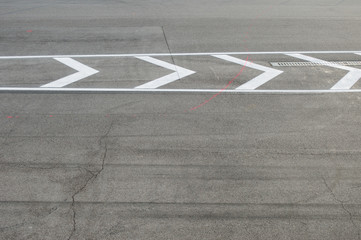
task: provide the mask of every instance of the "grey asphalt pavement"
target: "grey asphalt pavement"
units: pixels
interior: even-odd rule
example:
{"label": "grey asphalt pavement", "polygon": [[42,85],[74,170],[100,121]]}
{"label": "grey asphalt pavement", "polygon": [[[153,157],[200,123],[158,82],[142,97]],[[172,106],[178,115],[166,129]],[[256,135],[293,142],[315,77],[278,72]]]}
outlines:
{"label": "grey asphalt pavement", "polygon": [[[109,93],[34,91],[1,91],[5,87],[35,88],[78,72],[51,57],[10,59],[1,57],[64,55],[100,72],[68,85],[63,88],[133,88],[175,72],[134,57],[101,57],[105,54],[165,54],[154,58],[166,64],[192,70],[194,74],[160,87],[160,89],[197,89],[220,90],[226,86],[233,89],[259,76],[263,71],[222,60],[210,55],[175,55],[177,53],[266,52],[310,51],[306,56],[329,61],[361,61],[361,45],[360,16],[361,2],[354,0],[240,0],[236,1],[206,0],[193,1],[157,0],[81,0],[77,1],[61,0],[0,0],[0,240],[17,239],[158,239],[360,239],[361,229],[361,96],[361,92],[316,93],[312,90],[328,90],[347,74],[350,70],[321,65],[310,67],[271,67],[270,62],[304,61],[282,53],[268,54],[236,54],[231,56],[283,72],[258,88],[262,90],[311,90],[303,93],[263,92],[254,93],[170,92],[127,92]],[[361,65],[351,66],[356,76]],[[361,83],[356,82],[351,89],[361,89]],[[92,55],[92,57],[76,57],[72,55]]]}

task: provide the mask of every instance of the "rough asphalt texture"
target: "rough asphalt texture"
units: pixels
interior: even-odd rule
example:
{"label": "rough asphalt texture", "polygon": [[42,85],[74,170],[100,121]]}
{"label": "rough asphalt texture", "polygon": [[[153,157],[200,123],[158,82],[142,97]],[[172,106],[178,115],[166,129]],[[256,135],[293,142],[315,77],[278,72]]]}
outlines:
{"label": "rough asphalt texture", "polygon": [[[361,93],[323,94],[222,94],[195,111],[187,111],[213,96],[209,94],[176,93],[108,94],[0,93],[0,239],[157,239],[360,239],[361,221]],[[150,53],[257,51],[361,50],[360,12],[361,2],[357,0],[229,0],[169,1],[161,0],[81,0],[77,1],[61,0],[0,0],[0,56],[20,55]],[[133,87],[172,72],[135,59],[95,59],[76,59],[98,70],[98,74],[73,84],[68,87]],[[38,86],[70,74],[75,71],[51,59],[33,60],[0,60],[0,86]],[[168,88],[202,88],[221,89],[239,72],[240,66],[205,57],[163,57],[159,59],[195,70],[198,74],[170,84]],[[327,89],[345,75],[346,71],[320,66],[320,67],[282,69],[286,74],[261,88],[266,89]],[[255,62],[265,65],[272,61],[291,61],[289,57],[277,55],[265,56],[253,56]],[[312,56],[330,60],[361,60],[361,56],[350,54],[316,55]],[[260,74],[257,70],[248,69],[234,83],[233,88]]]}

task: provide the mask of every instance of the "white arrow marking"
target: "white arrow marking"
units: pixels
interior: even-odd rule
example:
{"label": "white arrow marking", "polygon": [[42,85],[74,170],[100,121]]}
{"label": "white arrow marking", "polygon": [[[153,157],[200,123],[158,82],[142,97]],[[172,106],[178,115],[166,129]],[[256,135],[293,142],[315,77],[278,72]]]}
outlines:
{"label": "white arrow marking", "polygon": [[50,88],[63,87],[67,85],[75,82],[92,75],[97,73],[100,72],[75,60],[71,58],[53,58],[56,60],[78,71],[78,72],[52,82],[44,85],[40,87],[45,87]]}
{"label": "white arrow marking", "polygon": [[319,59],[300,54],[286,54],[288,55],[297,58],[305,60],[311,62],[328,66],[340,69],[350,71],[330,89],[334,90],[341,90],[350,89],[361,77],[361,70],[359,69],[340,65]]}
{"label": "white arrow marking", "polygon": [[277,76],[282,73],[284,72],[282,71],[270,68],[260,65],[247,61],[237,58],[226,55],[212,55],[217,58],[218,58],[238,64],[255,69],[262,71],[264,71],[264,73],[245,83],[237,88],[235,89],[240,90],[253,90],[259,87]]}
{"label": "white arrow marking", "polygon": [[157,59],[147,56],[138,56],[140,57],[135,57],[142,60],[159,66],[170,70],[177,71],[175,72],[170,74],[152,81],[136,87],[136,88],[143,89],[154,89],[164,85],[175,81],[195,73],[194,71],[177,66]]}

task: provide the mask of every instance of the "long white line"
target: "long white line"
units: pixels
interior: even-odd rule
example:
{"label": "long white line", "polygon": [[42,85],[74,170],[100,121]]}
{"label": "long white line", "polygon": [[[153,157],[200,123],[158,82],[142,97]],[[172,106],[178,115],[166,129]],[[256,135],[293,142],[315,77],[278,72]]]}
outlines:
{"label": "long white line", "polygon": [[270,68],[260,65],[247,61],[241,59],[226,55],[214,55],[214,57],[215,57],[244,66],[255,69],[260,71],[264,71],[265,72],[236,88],[238,90],[253,90],[259,87],[277,76],[282,73],[284,72],[282,71]]}
{"label": "long white line", "polygon": [[180,79],[195,73],[195,72],[188,69],[183,68],[175,65],[147,56],[143,57],[137,57],[137,58],[142,60],[156,65],[170,70],[177,71],[175,72],[165,76],[146,83],[142,85],[136,87],[136,88],[145,89],[152,89],[157,88],[162,86]]}
{"label": "long white line", "polygon": [[361,54],[361,49],[356,51],[277,51],[271,52],[273,51],[267,52],[216,52],[194,53],[155,53],[133,54],[104,54],[82,55],[44,55],[22,56],[0,56],[0,59],[32,59],[53,58],[79,58],[110,57],[142,57],[149,56],[153,57],[160,56],[198,56],[221,55],[259,55],[266,54],[264,55],[277,54],[345,54],[349,53],[354,54]]}
{"label": "long white line", "polygon": [[335,68],[345,70],[350,72],[348,73],[331,88],[333,90],[339,90],[350,89],[361,77],[361,70],[356,68],[353,68],[348,66],[344,66],[319,59],[308,56],[307,56],[300,54],[287,54],[290,56],[308,61],[310,62],[324,64],[322,65],[329,66]]}
{"label": "long white line", "polygon": [[97,73],[100,72],[75,60],[70,58],[53,58],[56,60],[78,71],[78,72],[62,78],[44,85],[40,87],[48,88],[51,87],[63,87],[70,84],[75,82],[92,75]]}
{"label": "long white line", "polygon": [[[0,93],[17,92],[27,93],[28,92],[34,92],[57,93],[115,93],[217,93],[221,90],[213,89],[147,89],[125,88],[33,88],[11,87],[0,87]],[[346,90],[225,90],[221,92],[224,93],[247,94],[313,94],[336,93],[361,93],[361,89],[348,89]]]}

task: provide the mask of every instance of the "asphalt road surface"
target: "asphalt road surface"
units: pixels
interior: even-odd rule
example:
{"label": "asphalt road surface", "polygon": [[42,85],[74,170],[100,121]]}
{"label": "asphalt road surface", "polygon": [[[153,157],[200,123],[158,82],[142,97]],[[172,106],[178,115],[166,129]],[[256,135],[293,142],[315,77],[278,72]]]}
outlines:
{"label": "asphalt road surface", "polygon": [[77,0],[0,0],[0,239],[142,239],[146,240],[181,239],[360,239],[361,225],[361,19],[359,0],[183,0]]}

